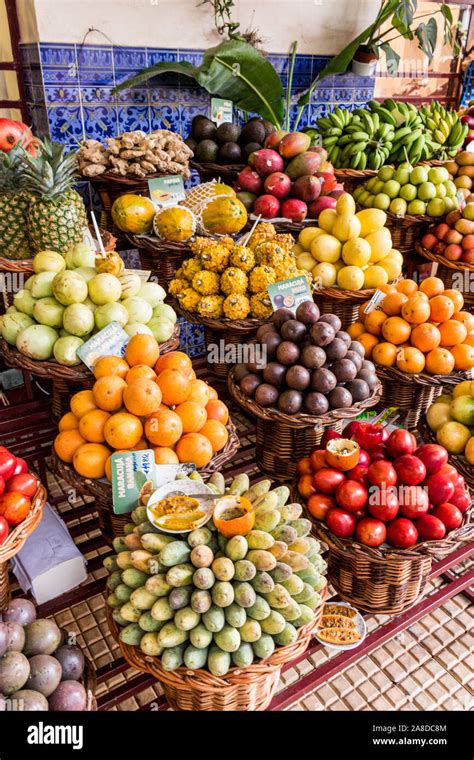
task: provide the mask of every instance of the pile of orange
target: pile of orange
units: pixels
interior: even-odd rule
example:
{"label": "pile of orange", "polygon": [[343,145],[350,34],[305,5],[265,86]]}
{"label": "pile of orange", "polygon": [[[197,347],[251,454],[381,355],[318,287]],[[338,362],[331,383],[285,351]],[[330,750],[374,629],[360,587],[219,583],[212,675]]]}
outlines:
{"label": "pile of orange", "polygon": [[159,347],[152,335],[136,334],[127,345],[124,358],[109,356],[101,357],[94,366],[95,382],[91,390],[81,390],[71,398],[70,411],[61,418],[53,448],[60,459],[73,465],[78,474],[90,478],[111,478],[110,456],[115,451],[129,451],[153,448],[156,464],[191,462],[198,468],[204,468],[216,453],[226,445],[228,438],[227,422],[230,416],[226,405],[218,399],[216,391],[203,381],[196,378],[190,359],[186,354],[176,351],[160,356]]}
{"label": "pile of orange", "polygon": [[348,332],[353,339],[363,343],[366,357],[379,365],[397,368],[406,373],[413,374],[424,372],[434,375],[448,375],[454,371],[466,371],[474,368],[474,315],[463,310],[464,300],[461,292],[454,289],[446,289],[442,280],[436,277],[428,277],[418,285],[413,280],[405,279],[394,285],[381,286],[385,296],[377,308],[366,313],[367,301],[360,308],[358,321],[349,327]]}

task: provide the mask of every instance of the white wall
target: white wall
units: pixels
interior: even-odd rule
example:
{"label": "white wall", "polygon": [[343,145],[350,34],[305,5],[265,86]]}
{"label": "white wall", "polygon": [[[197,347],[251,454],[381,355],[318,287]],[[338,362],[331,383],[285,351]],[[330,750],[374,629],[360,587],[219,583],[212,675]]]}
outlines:
{"label": "white wall", "polygon": [[[198,6],[198,0],[18,0],[22,38],[23,42],[39,41],[65,43],[82,42],[90,27],[98,28],[102,33],[92,32],[87,37],[87,43],[138,46],[181,48],[206,48],[218,43],[220,39],[214,28],[211,5]],[[263,48],[270,52],[286,52],[294,39],[298,40],[298,53],[335,54],[374,19],[380,0],[236,0],[235,20],[240,22],[242,30],[249,28],[258,29],[263,40]]]}

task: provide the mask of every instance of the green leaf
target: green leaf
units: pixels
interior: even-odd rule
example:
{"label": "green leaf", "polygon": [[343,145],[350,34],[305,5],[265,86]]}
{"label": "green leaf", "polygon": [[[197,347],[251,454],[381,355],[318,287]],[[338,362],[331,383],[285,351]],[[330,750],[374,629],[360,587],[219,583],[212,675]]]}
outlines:
{"label": "green leaf", "polygon": [[[413,21],[413,16],[417,9],[417,0],[400,0],[399,5],[395,13],[395,17],[400,23],[404,27],[408,29],[411,25]],[[392,22],[395,28],[398,28],[394,22],[392,18]]]}
{"label": "green leaf", "polygon": [[416,28],[416,36],[419,42],[419,47],[425,54],[428,58],[430,64],[432,63],[437,40],[437,24],[435,18],[431,17],[426,24],[422,23]]}
{"label": "green leaf", "polygon": [[440,11],[442,14],[446,22],[450,25],[452,25],[454,21],[452,12],[449,6],[444,2],[443,2],[440,7]]}
{"label": "green leaf", "polygon": [[400,59],[400,55],[395,52],[389,43],[383,43],[380,47],[384,52],[386,57],[387,67],[387,71],[390,76],[395,76],[398,70]]}
{"label": "green leaf", "polygon": [[393,26],[404,38],[409,40],[413,40],[414,36],[410,28],[406,25],[399,19],[397,15],[393,15],[391,22]]}
{"label": "green leaf", "polygon": [[186,61],[181,62],[163,62],[142,70],[132,77],[113,88],[112,93],[115,94],[122,90],[131,88],[140,84],[158,75],[171,72],[190,77],[195,79],[199,68]]}

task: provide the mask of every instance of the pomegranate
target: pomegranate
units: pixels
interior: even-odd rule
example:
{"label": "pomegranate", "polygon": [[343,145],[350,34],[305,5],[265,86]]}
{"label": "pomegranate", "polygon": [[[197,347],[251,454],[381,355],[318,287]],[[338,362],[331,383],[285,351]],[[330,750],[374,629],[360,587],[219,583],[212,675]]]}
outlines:
{"label": "pomegranate", "polygon": [[31,130],[28,126],[21,122],[4,118],[0,118],[0,150],[6,153],[10,151],[13,146],[22,139],[24,148],[33,155],[36,153],[36,149]]}

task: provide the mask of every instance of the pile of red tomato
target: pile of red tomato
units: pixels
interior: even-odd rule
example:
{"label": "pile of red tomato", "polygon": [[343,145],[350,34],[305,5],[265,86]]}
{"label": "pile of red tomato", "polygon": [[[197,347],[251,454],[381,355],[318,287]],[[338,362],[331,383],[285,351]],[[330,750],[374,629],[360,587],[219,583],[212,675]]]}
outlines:
{"label": "pile of red tomato", "polygon": [[448,452],[441,445],[428,443],[418,446],[415,436],[408,431],[398,428],[391,433],[382,425],[352,422],[344,430],[344,439],[355,441],[359,447],[351,456],[341,457],[336,467],[327,447],[329,441],[343,437],[333,430],[326,431],[319,446],[314,447],[309,456],[300,460],[297,466],[299,494],[305,499],[308,511],[316,520],[324,521],[334,535],[341,538],[353,537],[360,543],[374,548],[386,543],[398,549],[406,549],[422,541],[439,540],[462,524],[463,515],[470,503],[470,497],[461,474],[448,461]]}
{"label": "pile of red tomato", "polygon": [[28,470],[28,466],[25,460],[14,455],[5,446],[0,446],[0,546],[6,539],[10,529],[15,527],[21,523],[29,513],[31,506],[31,500],[34,496],[38,487],[38,478]]}

